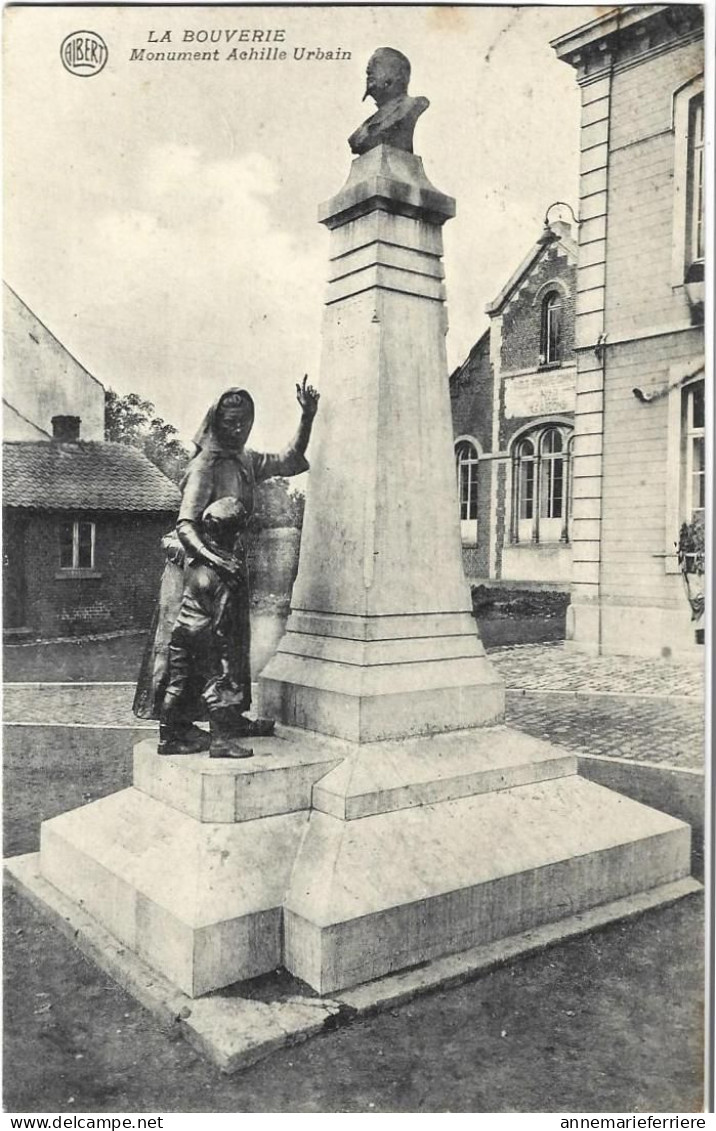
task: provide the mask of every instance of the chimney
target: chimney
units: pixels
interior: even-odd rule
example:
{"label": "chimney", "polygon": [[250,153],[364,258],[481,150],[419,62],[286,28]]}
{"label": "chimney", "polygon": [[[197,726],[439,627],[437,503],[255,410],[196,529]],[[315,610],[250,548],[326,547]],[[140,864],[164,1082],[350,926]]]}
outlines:
{"label": "chimney", "polygon": [[562,219],[550,220],[549,227],[554,234],[559,238],[571,236],[571,225]]}
{"label": "chimney", "polygon": [[52,424],[53,432],[52,437],[54,441],[71,443],[79,441],[80,437],[80,430],[81,418],[77,416],[65,415],[57,415],[52,418]]}

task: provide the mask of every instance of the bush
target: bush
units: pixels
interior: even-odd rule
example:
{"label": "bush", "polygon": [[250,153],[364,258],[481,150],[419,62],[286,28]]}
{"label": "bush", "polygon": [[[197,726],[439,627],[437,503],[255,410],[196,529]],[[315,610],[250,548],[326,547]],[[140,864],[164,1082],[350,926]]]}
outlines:
{"label": "bush", "polygon": [[537,617],[544,619],[563,618],[571,598],[568,592],[519,590],[477,585],[472,587],[473,613],[477,619]]}
{"label": "bush", "polygon": [[684,523],[681,528],[678,543],[676,543],[678,561],[683,573],[701,574],[705,573],[705,528],[704,517],[703,513],[694,518],[690,523]]}
{"label": "bush", "polygon": [[287,478],[275,478],[260,484],[255,490],[254,511],[249,528],[256,532],[267,529],[290,527],[301,529],[305,505],[305,496],[302,491],[290,487]]}

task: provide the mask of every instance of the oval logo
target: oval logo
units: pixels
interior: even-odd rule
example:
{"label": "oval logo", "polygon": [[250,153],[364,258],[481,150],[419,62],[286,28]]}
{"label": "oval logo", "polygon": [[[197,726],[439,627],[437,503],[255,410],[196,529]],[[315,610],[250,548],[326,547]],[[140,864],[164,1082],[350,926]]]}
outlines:
{"label": "oval logo", "polygon": [[64,66],[71,74],[83,77],[90,77],[100,72],[105,66],[108,56],[108,49],[102,37],[95,32],[82,30],[74,32],[65,37],[60,48],[61,59]]}

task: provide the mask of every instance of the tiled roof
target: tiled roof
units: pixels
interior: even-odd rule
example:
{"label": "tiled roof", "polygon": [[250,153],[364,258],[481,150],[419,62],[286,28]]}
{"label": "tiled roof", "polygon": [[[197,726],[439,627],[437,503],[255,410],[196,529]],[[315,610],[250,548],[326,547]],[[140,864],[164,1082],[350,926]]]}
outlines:
{"label": "tiled roof", "polygon": [[113,442],[80,441],[75,443],[40,442],[7,442],[3,444],[3,506],[46,510],[172,511],[178,510],[180,490],[139,449]]}

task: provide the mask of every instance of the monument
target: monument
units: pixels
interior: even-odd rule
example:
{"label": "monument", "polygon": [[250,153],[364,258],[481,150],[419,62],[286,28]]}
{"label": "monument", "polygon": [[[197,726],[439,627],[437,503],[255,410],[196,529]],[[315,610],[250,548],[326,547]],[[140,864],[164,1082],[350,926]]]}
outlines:
{"label": "monument", "polygon": [[400,52],[391,48],[380,48],[374,52],[367,66],[365,98],[369,96],[373,97],[378,107],[377,112],[359,126],[348,140],[352,153],[360,155],[379,145],[386,145],[412,153],[414,128],[418,118],[430,105],[426,98],[412,98],[407,95],[411,72],[409,60]]}
{"label": "monument", "polygon": [[328,994],[433,960],[553,924],[555,937],[589,909],[600,908],[602,922],[625,913],[625,901],[646,895],[653,904],[692,888],[674,886],[690,872],[688,825],[578,777],[574,756],[504,726],[504,689],[480,643],[462,570],[445,344],[447,326],[441,229],[455,214],[455,202],[432,185],[412,148],[413,128],[428,101],[408,98],[406,58],[394,49],[379,49],[368,66],[368,90],[380,108],[350,138],[356,156],[344,187],[320,209],[319,220],[330,232],[330,270],[322,333],[321,402],[310,453],[311,469],[299,567],[286,634],[259,679],[259,708],[277,721],[275,734],[251,736],[254,758],[236,761],[199,754],[160,756],[151,740],[135,748],[134,787],[43,823],[39,869],[44,882],[84,909],[128,949],[192,998],[282,966],[321,994]]}

